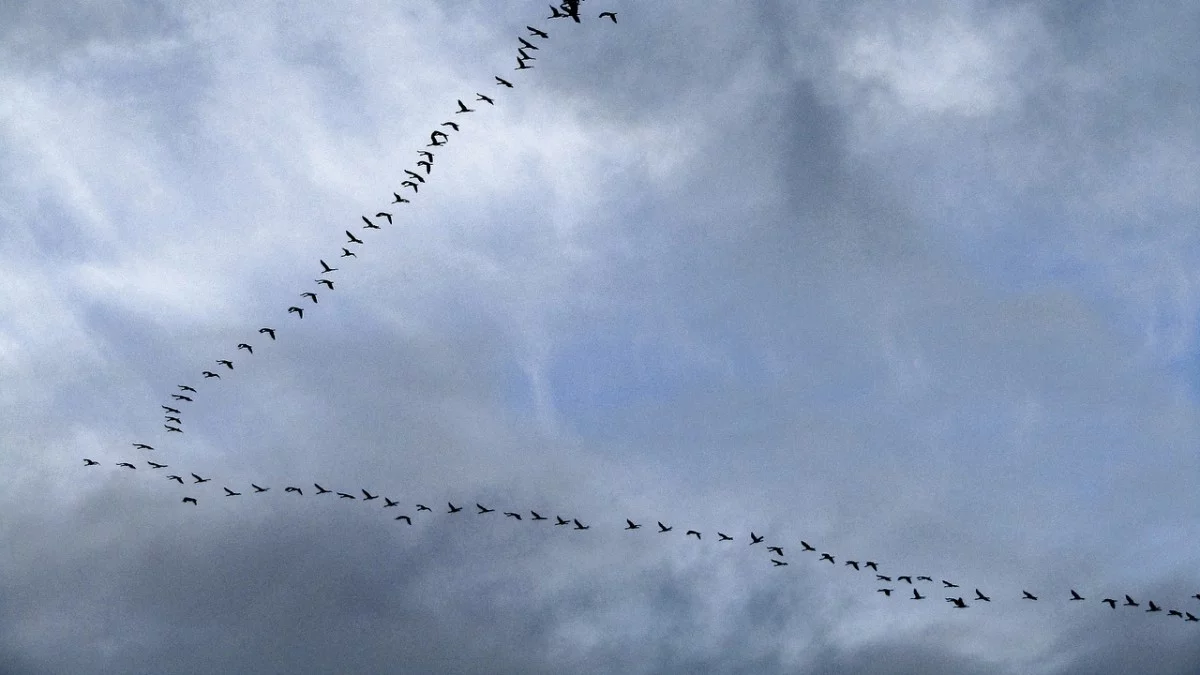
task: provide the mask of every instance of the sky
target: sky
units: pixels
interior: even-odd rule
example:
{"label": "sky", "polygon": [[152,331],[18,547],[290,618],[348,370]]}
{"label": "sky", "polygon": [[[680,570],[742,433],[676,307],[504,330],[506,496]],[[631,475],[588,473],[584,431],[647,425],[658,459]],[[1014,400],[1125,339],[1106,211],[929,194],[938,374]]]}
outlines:
{"label": "sky", "polygon": [[[901,3],[586,0],[581,23],[549,18],[545,3],[481,0],[383,2],[104,2],[0,3],[0,538],[0,673],[427,672],[462,673],[1193,673],[1200,669],[1200,624],[1145,611],[1149,603],[1200,615],[1200,566],[1200,233],[1200,10],[1194,2],[1116,3],[915,0]],[[515,71],[519,35],[537,45],[531,69]],[[164,430],[163,404],[180,409],[182,434]],[[916,602],[900,575],[929,575]],[[886,583],[844,561],[877,561]],[[1099,601],[1129,594],[1142,605],[1110,609]],[[403,185],[406,168],[424,175],[418,193]],[[417,164],[419,149],[436,153],[428,176]],[[446,145],[427,147],[434,128],[448,132]]]}

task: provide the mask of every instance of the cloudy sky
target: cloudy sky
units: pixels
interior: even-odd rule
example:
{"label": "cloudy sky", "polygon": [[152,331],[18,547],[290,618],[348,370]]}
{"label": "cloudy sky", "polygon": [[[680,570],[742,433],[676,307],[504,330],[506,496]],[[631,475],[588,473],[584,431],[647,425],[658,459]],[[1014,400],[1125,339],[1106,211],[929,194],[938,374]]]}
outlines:
{"label": "cloudy sky", "polygon": [[[587,0],[582,24],[547,19],[546,3],[487,0],[376,2],[102,2],[0,2],[0,624],[0,673],[418,672],[491,673],[1196,673],[1200,626],[1144,608],[1200,609],[1200,363],[1200,11],[1194,3],[792,2]],[[418,195],[400,184],[437,127],[450,133]],[[923,602],[842,562],[876,560],[883,575],[931,575]],[[183,435],[165,431],[162,408],[182,383],[199,390],[181,409]],[[538,44],[533,69],[515,72],[518,34]],[[580,519],[589,531],[530,521],[529,511]],[[943,603],[942,578],[960,583],[968,610]],[[1143,606],[1111,610],[1098,600],[1128,593]],[[837,557],[833,566],[799,550],[801,539]],[[179,486],[164,476],[194,472],[213,481]],[[766,545],[782,545],[787,567],[772,567]],[[313,482],[361,497],[314,496]],[[401,504],[361,501],[363,488]]]}

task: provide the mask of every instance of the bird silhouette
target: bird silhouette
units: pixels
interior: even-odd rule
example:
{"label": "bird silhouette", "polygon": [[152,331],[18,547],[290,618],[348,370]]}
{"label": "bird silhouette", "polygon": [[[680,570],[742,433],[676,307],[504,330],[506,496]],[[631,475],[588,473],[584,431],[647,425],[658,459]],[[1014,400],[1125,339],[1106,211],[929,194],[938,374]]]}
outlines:
{"label": "bird silhouette", "polygon": [[1073,589],[1071,589],[1071,596],[1070,600],[1074,601],[1081,600],[1085,600],[1085,598],[1079,594]]}
{"label": "bird silhouette", "polygon": [[182,420],[178,417],[172,416],[166,416],[165,419],[166,422],[173,422],[177,424],[182,424]]}
{"label": "bird silhouette", "polygon": [[896,577],[897,581],[904,581],[910,584],[910,586],[913,582],[911,575],[901,575]]}
{"label": "bird silhouette", "polygon": [[492,98],[477,92],[477,101],[482,101],[494,106],[494,101]]}
{"label": "bird silhouette", "polygon": [[782,558],[784,555],[782,547],[778,546],[772,546],[767,548],[768,552],[773,552]]}
{"label": "bird silhouette", "polygon": [[569,15],[562,13],[556,6],[550,5],[552,12],[551,16],[546,19],[568,18]]}
{"label": "bird silhouette", "polygon": [[172,432],[183,433],[182,429],[178,427],[164,424],[164,426],[168,432]]}
{"label": "bird silhouette", "polygon": [[323,259],[319,260],[322,267],[322,274],[330,273],[333,271],[338,271],[339,268],[333,268],[328,265]]}
{"label": "bird silhouette", "polygon": [[[451,128],[456,132],[460,130],[458,123],[447,121],[440,124],[440,126],[447,126]],[[419,182],[425,182],[422,178]]]}
{"label": "bird silhouette", "polygon": [[657,524],[659,528],[659,532],[662,533],[668,532],[672,530],[674,526],[670,527],[666,526],[659,521]]}
{"label": "bird silhouette", "polygon": [[1035,601],[1039,599],[1035,596],[1029,592],[1023,590],[1023,599],[1033,600]]}
{"label": "bird silhouette", "polygon": [[543,516],[542,516],[535,511],[531,511],[532,520],[547,520],[547,518]]}
{"label": "bird silhouette", "polygon": [[532,69],[532,66],[527,65],[527,63],[518,57],[517,61],[518,65],[514,70]]}
{"label": "bird silhouette", "polygon": [[634,523],[632,520],[628,519],[626,521],[627,523],[626,530],[633,530],[640,529],[642,525]]}
{"label": "bird silhouette", "polygon": [[462,507],[455,507],[452,503],[448,502],[448,507],[449,509],[447,513],[451,513],[451,514],[459,512],[464,508]]}
{"label": "bird silhouette", "polygon": [[831,565],[835,564],[835,560],[834,556],[828,553],[823,553],[819,560],[826,560],[831,563]]}
{"label": "bird silhouette", "polygon": [[518,49],[518,56],[519,60],[525,61],[538,60],[530,55],[526,54],[523,49]]}
{"label": "bird silhouette", "polygon": [[85,458],[82,460],[85,462],[85,466],[96,466],[100,464],[99,462],[91,459]]}
{"label": "bird silhouette", "polygon": [[498,76],[494,76],[496,81],[498,85],[503,86],[510,88],[513,88],[513,85],[508,81]]}
{"label": "bird silhouette", "polygon": [[412,523],[411,519],[409,516],[405,515],[398,515],[400,516],[396,516],[394,520],[403,520],[409,525],[413,524]]}
{"label": "bird silhouette", "polygon": [[308,291],[310,292],[305,292],[301,294],[301,297],[307,297],[313,301],[315,305],[318,303],[317,296],[315,292]]}
{"label": "bird silhouette", "polygon": [[1148,601],[1148,608],[1145,612],[1158,612],[1162,609],[1152,601]]}
{"label": "bird silhouette", "polygon": [[1200,621],[1198,618],[1189,612],[1184,612],[1185,616],[1186,616],[1185,621],[1189,622],[1193,622]]}
{"label": "bird silhouette", "polygon": [[364,501],[374,500],[378,498],[378,495],[374,495],[370,493],[367,490],[363,489],[361,491],[364,496]]}
{"label": "bird silhouette", "polygon": [[878,572],[878,567],[876,562],[872,561],[868,561],[864,563],[864,566]]}
{"label": "bird silhouette", "polygon": [[183,484],[183,478],[177,475],[170,475],[166,477],[168,480],[172,480],[175,481],[180,484]]}
{"label": "bird silhouette", "polygon": [[1196,599],[1199,600],[1200,600],[1200,593],[1198,593],[1192,596],[1191,597]]}
{"label": "bird silhouette", "polygon": [[539,48],[525,39],[524,37],[518,36],[518,39],[521,44],[523,48],[531,50],[539,50]]}
{"label": "bird silhouette", "polygon": [[361,244],[365,243],[360,239],[355,236],[348,230],[346,230],[345,233],[348,237],[349,243],[354,243]]}
{"label": "bird silhouette", "polygon": [[276,339],[275,334],[275,329],[267,328],[263,327],[265,328],[260,328],[258,332],[268,334],[271,339],[274,340]]}
{"label": "bird silhouette", "polygon": [[1124,606],[1129,606],[1136,607],[1140,605],[1132,599],[1130,595],[1126,594],[1125,597],[1125,601]]}
{"label": "bird silhouette", "polygon": [[333,491],[324,488],[318,484],[314,483],[313,485],[318,490],[317,494],[323,494],[332,492]]}
{"label": "bird silhouette", "polygon": [[944,588],[956,588],[960,587],[958,585],[945,580],[941,580],[944,586]]}
{"label": "bird silhouette", "polygon": [[876,591],[883,593],[886,597],[890,597],[890,596],[894,589],[890,588],[880,588]]}
{"label": "bird silhouette", "polygon": [[361,216],[362,220],[366,223],[363,229],[381,229],[380,227],[371,221],[365,216]]}
{"label": "bird silhouette", "polygon": [[545,32],[538,29],[530,26],[526,26],[532,36],[536,36],[544,39],[548,39],[549,35]]}
{"label": "bird silhouette", "polygon": [[522,520],[522,516],[518,513],[512,512],[504,512],[503,516],[514,518],[517,520]]}
{"label": "bird silhouette", "polygon": [[410,200],[400,196],[399,194],[394,192],[393,194],[394,198],[393,204],[402,203],[411,203]]}
{"label": "bird silhouette", "polygon": [[356,253],[350,251],[344,247],[342,249],[342,253],[340,257],[357,257]]}
{"label": "bird silhouette", "polygon": [[215,378],[220,379],[220,375],[211,371],[204,370],[202,374],[204,378]]}
{"label": "bird silhouette", "polygon": [[403,172],[411,178],[421,183],[426,183],[425,178],[420,174],[407,169]]}
{"label": "bird silhouette", "polygon": [[701,533],[697,531],[693,530],[687,530],[684,537],[694,535],[699,540],[701,540]]}
{"label": "bird silhouette", "polygon": [[857,571],[860,569],[857,561],[849,560],[844,562],[844,566],[851,566]]}
{"label": "bird silhouette", "polygon": [[888,576],[877,574],[876,573],[876,577],[877,581],[892,582],[892,577]]}
{"label": "bird silhouette", "polygon": [[816,549],[806,542],[802,540],[801,543],[803,552],[815,552]]}
{"label": "bird silhouette", "polygon": [[772,564],[776,567],[787,566],[788,564],[787,562],[775,559],[771,559]]}
{"label": "bird silhouette", "polygon": [[1115,609],[1117,602],[1115,599],[1109,598],[1105,598],[1101,603],[1109,604],[1110,608]]}
{"label": "bird silhouette", "polygon": [[270,488],[267,488],[261,487],[255,484],[251,483],[252,488],[254,489],[256,493],[260,493],[264,492],[269,491]]}
{"label": "bird silhouette", "polygon": [[303,492],[300,488],[292,486],[287,486],[289,487],[285,487],[285,492],[293,492],[303,496]]}
{"label": "bird silhouette", "polygon": [[1173,609],[1168,611],[1168,616],[1175,616],[1180,618],[1184,618],[1182,612],[1178,610]]}
{"label": "bird silhouette", "polygon": [[431,152],[423,150],[419,150],[421,151],[417,151],[417,154],[423,156],[428,162],[432,162],[434,158],[434,154]]}
{"label": "bird silhouette", "polygon": [[217,364],[226,366],[228,369],[233,370],[233,364],[230,360],[224,359],[219,359],[215,361]]}
{"label": "bird silhouette", "polygon": [[197,393],[196,389],[190,386],[186,385],[177,385],[180,390],[190,392]]}
{"label": "bird silhouette", "polygon": [[931,577],[922,575],[923,576],[917,576],[916,579],[918,581],[927,581],[931,583],[934,581]]}
{"label": "bird silhouette", "polygon": [[174,400],[193,402],[192,398],[185,395],[177,394],[173,394],[171,395]]}
{"label": "bird silhouette", "polygon": [[409,187],[415,192],[419,192],[419,188],[418,184],[412,181],[407,180],[401,182],[401,185]]}
{"label": "bird silhouette", "polygon": [[246,343],[240,343],[237,345],[237,349],[244,350],[248,351],[248,353],[253,354],[253,347]]}
{"label": "bird silhouette", "polygon": [[955,608],[966,608],[970,606],[967,605],[962,597],[954,598],[947,597],[946,601],[954,604]]}
{"label": "bird silhouette", "polygon": [[432,163],[428,161],[418,161],[416,166],[421,166],[425,168],[426,175],[431,174],[432,170]]}
{"label": "bird silhouette", "polygon": [[598,18],[610,18],[615,25],[617,22],[616,13],[611,11],[606,11],[599,14]]}
{"label": "bird silhouette", "polygon": [[752,531],[750,534],[751,541],[750,544],[751,545],[757,544],[763,542],[765,538],[764,536],[758,536]]}
{"label": "bird silhouette", "polygon": [[326,286],[330,290],[334,290],[334,284],[331,280],[325,279],[316,279],[315,283]]}
{"label": "bird silhouette", "polygon": [[[132,444],[136,449],[151,450],[155,450],[152,446],[142,443],[134,443]],[[167,410],[179,414],[179,411],[163,406],[162,407]]]}
{"label": "bird silhouette", "polygon": [[991,598],[983,594],[978,590],[980,589],[975,589],[976,597],[975,599],[981,601],[990,602]]}
{"label": "bird silhouette", "polygon": [[590,529],[590,526],[583,525],[578,519],[573,519],[574,527],[573,529],[578,530],[583,530]]}
{"label": "bird silhouette", "polygon": [[[163,405],[159,405],[163,410],[169,413],[177,415],[181,413],[181,411],[177,409]],[[135,447],[140,447],[144,449],[153,449],[153,448],[139,444],[135,444],[134,443]]]}
{"label": "bird silhouette", "polygon": [[158,463],[151,461],[147,461],[147,464],[153,469],[168,468],[168,465]]}
{"label": "bird silhouette", "polygon": [[556,521],[555,526],[563,525],[569,525],[570,521],[562,518],[561,516],[556,516]]}
{"label": "bird silhouette", "polygon": [[185,497],[182,499],[182,503],[189,503],[193,505],[197,505],[197,503],[198,503],[196,499],[191,497]]}
{"label": "bird silhouette", "polygon": [[733,537],[731,537],[723,533],[717,532],[719,538],[718,541],[733,541]]}
{"label": "bird silhouette", "polygon": [[136,466],[131,463],[127,462],[121,462],[116,464],[116,466],[136,470]]}
{"label": "bird silhouette", "polygon": [[378,218],[379,217],[387,218],[386,219],[389,223],[389,225],[393,223],[392,214],[387,212],[379,212],[374,215]]}
{"label": "bird silhouette", "polygon": [[356,498],[354,495],[342,492],[336,492],[337,496],[341,499],[348,499],[355,500]]}
{"label": "bird silhouette", "polygon": [[927,597],[920,594],[918,589],[913,588],[913,598],[911,599],[918,600],[924,599]]}
{"label": "bird silhouette", "polygon": [[399,505],[398,501],[394,501],[384,496],[385,504],[383,508],[393,507]]}
{"label": "bird silhouette", "polygon": [[471,109],[466,106],[460,98],[457,102],[459,106],[459,109],[455,111],[455,114],[460,114],[474,112],[474,109]]}
{"label": "bird silhouette", "polygon": [[241,496],[242,493],[234,491],[227,487],[223,487],[224,491],[226,492],[226,496]]}
{"label": "bird silhouette", "polygon": [[303,309],[299,307],[293,306],[288,308],[288,313],[296,313],[301,320],[303,317]]}
{"label": "bird silhouette", "polygon": [[493,512],[496,510],[485,507],[478,503],[475,504],[478,510],[477,514],[483,514]]}
{"label": "bird silhouette", "polygon": [[427,511],[432,512],[431,508],[422,504],[416,504],[416,509],[417,507],[418,512],[423,511]]}

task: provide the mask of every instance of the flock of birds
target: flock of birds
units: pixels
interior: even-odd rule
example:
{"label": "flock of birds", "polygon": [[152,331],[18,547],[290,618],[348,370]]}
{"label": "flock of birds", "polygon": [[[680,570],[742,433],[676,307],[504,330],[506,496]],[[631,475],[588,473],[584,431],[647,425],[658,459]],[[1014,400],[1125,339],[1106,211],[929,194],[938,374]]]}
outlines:
{"label": "flock of birds", "polygon": [[[936,591],[949,592],[943,600],[956,610],[992,602],[993,597],[974,587],[974,596],[962,592],[959,584],[927,575],[882,573],[876,561],[843,559],[840,566],[863,574],[869,569],[877,591],[881,596],[925,600],[935,591],[926,589],[924,594],[918,584],[931,584]],[[399,191],[393,193],[391,205],[408,204],[433,173],[435,155],[431,150],[421,149],[414,169],[405,169]],[[288,484],[282,491],[302,498],[308,489],[310,498],[329,495],[338,500],[373,502],[382,499],[381,509],[401,508],[399,501],[366,489],[348,492],[329,489],[314,482],[311,488]],[[183,433],[183,405],[193,402],[199,390],[189,384],[179,384],[176,391],[170,394],[170,405],[162,404],[165,433]],[[545,522],[574,531],[585,531],[593,528],[576,517],[546,516],[534,510],[521,511],[502,511],[499,517],[516,521]],[[518,36],[517,70],[533,69],[529,63],[537,59],[529,53],[540,50],[535,42],[550,39],[547,31],[527,25],[528,35]],[[1154,601],[1147,601],[1145,610],[1131,595],[1122,593],[1123,598],[1106,597],[1099,601],[1114,610],[1119,606],[1138,609],[1146,613],[1161,613],[1164,608]],[[551,8],[549,19],[568,19],[581,23],[580,4],[585,0],[569,0]],[[776,568],[788,567],[796,559],[786,556],[783,544],[763,545],[769,563]],[[812,561],[838,567],[838,557],[831,553],[821,552],[807,541],[799,540],[800,555],[812,554]],[[213,369],[203,369],[199,373],[204,380],[218,379],[234,370],[233,359],[215,359]],[[222,486],[224,498],[233,498],[269,492],[272,488],[249,482],[249,488]],[[334,291],[335,281],[327,277],[340,269],[319,258],[320,277],[314,281],[323,291]],[[298,296],[310,302],[287,307],[287,312],[302,320],[306,309],[319,304],[318,293],[309,289]],[[166,480],[194,488],[214,480],[190,471],[188,476],[167,473]],[[375,221],[365,215],[361,216],[362,230],[380,230],[380,220],[393,225],[393,212],[381,210],[374,214]],[[354,247],[365,245],[365,241],[350,230],[345,230],[346,245],[341,248],[340,258],[356,258]],[[396,514],[393,519],[412,526],[414,515],[435,510],[424,503],[415,503],[413,512]],[[450,133],[440,128],[430,132],[428,147],[441,147],[450,141]],[[1186,622],[1200,622],[1198,614],[1182,609],[1165,609],[1166,616],[1177,617]],[[1042,597],[1023,589],[1020,595],[1010,594],[1004,598],[1035,603]],[[477,111],[459,98],[453,116],[473,114]],[[1066,602],[1084,602],[1089,599],[1072,588],[1068,594],[1059,594]],[[496,105],[495,98],[476,91],[472,104]],[[669,535],[677,530],[674,526],[656,520],[657,534]],[[270,341],[276,341],[276,327],[261,327],[257,333]],[[717,530],[715,542],[729,544],[739,538]],[[644,525],[626,517],[623,531],[643,530]],[[249,342],[238,342],[236,350],[250,356],[256,353]],[[766,537],[750,531],[749,546],[766,544]],[[703,541],[704,533],[695,529],[685,529],[683,537]],[[497,509],[475,503],[476,514],[482,516],[496,513]],[[171,468],[166,464],[148,460],[144,462],[151,472]],[[448,501],[445,515],[461,514],[465,508]],[[493,77],[496,86],[512,89],[516,85],[498,75]],[[454,132],[461,130],[459,122],[451,120],[438,125]],[[605,10],[597,16],[617,24],[617,13]],[[139,467],[132,461],[120,461],[114,465],[129,471]],[[136,450],[155,451],[155,446],[136,441],[133,445]],[[199,506],[199,497],[182,496],[182,504]],[[100,466],[101,462],[85,457],[85,467]],[[907,584],[906,591],[900,593],[901,583]],[[1200,602],[1200,592],[1190,597]]]}

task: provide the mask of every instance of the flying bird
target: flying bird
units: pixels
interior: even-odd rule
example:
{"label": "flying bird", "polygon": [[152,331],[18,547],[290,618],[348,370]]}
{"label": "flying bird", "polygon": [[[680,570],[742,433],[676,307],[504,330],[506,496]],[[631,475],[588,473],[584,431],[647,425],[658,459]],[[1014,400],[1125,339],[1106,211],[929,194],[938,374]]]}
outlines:
{"label": "flying bird", "polygon": [[783,557],[784,553],[782,547],[778,546],[772,546],[767,548],[768,551],[776,553],[778,556]]}
{"label": "flying bird", "polygon": [[539,50],[539,48],[525,39],[524,37],[518,36],[518,39],[521,44],[523,48],[533,50]]}
{"label": "flying bird", "polygon": [[[440,126],[446,126],[450,127],[457,132],[459,129],[459,124],[452,122],[448,121],[440,124]],[[424,182],[422,178],[421,182]]]}
{"label": "flying bird", "polygon": [[687,530],[684,537],[694,535],[699,540],[701,540],[701,533],[697,531],[693,530]]}
{"label": "flying bird", "polygon": [[849,560],[844,562],[844,566],[851,566],[857,571],[860,569],[857,561]]}
{"label": "flying bird", "polygon": [[569,525],[571,521],[564,519],[560,516],[556,516],[556,521],[555,526],[563,525]]}
{"label": "flying bird", "polygon": [[432,512],[431,508],[422,504],[416,504],[416,509],[417,507],[418,512],[423,511],[428,511]]}
{"label": "flying bird", "polygon": [[185,385],[177,385],[179,390],[183,391],[196,393],[198,391],[191,386]]}
{"label": "flying bird", "polygon": [[772,564],[777,567],[783,566],[787,566],[788,564],[787,562],[775,559],[771,559]]}
{"label": "flying bird", "polygon": [[1023,590],[1023,599],[1034,600],[1035,602],[1038,598],[1029,592]]}
{"label": "flying bird", "polygon": [[[178,415],[182,412],[180,410],[163,405],[159,405],[163,410],[169,413]],[[139,447],[143,449],[154,449],[147,446],[140,444],[135,444],[134,443],[135,447]]]}
{"label": "flying bird", "polygon": [[318,302],[316,293],[310,291],[308,292],[301,293],[301,297],[307,297],[311,299],[316,305]]}
{"label": "flying bird", "polygon": [[364,501],[373,500],[378,498],[378,495],[373,495],[363,488],[361,491],[364,496]]}
{"label": "flying bird", "polygon": [[922,596],[919,592],[919,590],[914,588],[913,591],[913,598],[911,599],[918,600],[925,599],[926,597],[927,596]]}
{"label": "flying bird", "polygon": [[233,491],[227,487],[223,487],[224,491],[226,492],[226,496],[241,496],[242,493]]}
{"label": "flying bird", "polygon": [[392,214],[387,212],[379,212],[374,216],[379,217],[383,217],[391,224],[393,223]]}
{"label": "flying bird", "polygon": [[354,495],[341,492],[337,492],[337,496],[342,499],[349,499],[353,500],[357,498]]}
{"label": "flying bird", "polygon": [[763,536],[758,536],[752,531],[750,535],[751,540],[750,545],[752,545],[763,542],[765,537]]}
{"label": "flying bird", "polygon": [[970,606],[967,605],[962,597],[954,598],[947,597],[946,601],[954,604],[955,608],[966,608]]}
{"label": "flying bird", "polygon": [[120,462],[115,465],[119,467],[123,467],[131,469],[136,470],[136,466],[131,463],[127,462]]}
{"label": "flying bird", "polygon": [[412,523],[411,519],[409,516],[405,515],[400,515],[395,517],[395,520],[403,520],[409,525],[413,524]]}
{"label": "flying bird", "polygon": [[666,526],[660,522],[657,522],[659,529],[660,533],[670,532],[673,528],[673,526],[671,527]]}
{"label": "flying bird", "polygon": [[1124,606],[1129,606],[1136,607],[1140,605],[1132,599],[1130,595],[1126,594],[1125,597],[1125,601]]}
{"label": "flying bird", "polygon": [[380,227],[371,221],[365,216],[361,216],[362,220],[366,223],[363,229],[381,229]]}
{"label": "flying bird", "polygon": [[459,106],[459,109],[455,111],[455,114],[458,114],[474,112],[474,109],[471,109],[466,106],[460,98],[457,102]]}
{"label": "flying bird", "polygon": [[202,374],[204,378],[215,378],[220,379],[220,375],[211,371],[204,370]]}
{"label": "flying bird", "polygon": [[182,429],[178,427],[164,424],[164,426],[168,432],[174,432],[183,433]]}
{"label": "flying bird", "polygon": [[183,478],[177,475],[168,475],[166,478],[169,480],[173,480],[180,484],[183,484]]}
{"label": "flying bird", "polygon": [[384,496],[385,502],[384,508],[398,506],[398,501],[394,501]]}
{"label": "flying bird", "polygon": [[419,192],[418,184],[412,181],[402,181],[401,185],[411,187],[415,192]]}
{"label": "flying bird", "polygon": [[910,586],[913,582],[911,575],[901,575],[896,577],[897,581],[904,581],[910,584]]}
{"label": "flying bird", "polygon": [[268,491],[271,488],[267,488],[261,487],[255,484],[251,483],[252,488],[254,489],[256,493],[260,493]]}
{"label": "flying bird", "polygon": [[343,251],[340,257],[357,257],[356,253],[349,251],[347,248],[343,247],[342,250]]}
{"label": "flying bird", "polygon": [[288,308],[288,313],[296,313],[301,320],[303,317],[303,309],[299,307],[293,306]]}
{"label": "flying bird", "polygon": [[402,197],[397,193],[393,192],[394,199],[393,204],[402,203],[412,203],[407,199]]}
{"label": "flying bird", "polygon": [[1200,621],[1198,618],[1189,612],[1184,612],[1186,617],[1185,621],[1189,622],[1193,622]]}
{"label": "flying bird", "polygon": [[980,589],[975,589],[976,597],[975,599],[981,601],[990,602],[991,598],[983,594],[978,590]]}
{"label": "flying bird", "polygon": [[491,105],[494,105],[494,100],[487,96],[477,92],[477,99],[475,100],[486,102]]}
{"label": "flying bird", "polygon": [[1110,608],[1115,609],[1117,601],[1111,598],[1105,598],[1101,603],[1109,604]]}
{"label": "flying bird", "polygon": [[573,529],[578,530],[583,530],[590,529],[590,526],[586,526],[581,523],[578,519],[573,519],[574,527]]}
{"label": "flying bird", "polygon": [[1180,618],[1184,618],[1182,612],[1178,610],[1173,609],[1168,611],[1168,616],[1176,616]]}
{"label": "flying bird", "polygon": [[417,151],[417,155],[421,155],[424,157],[430,162],[433,162],[434,156],[432,152],[421,150],[423,151]]}
{"label": "flying bird", "polygon": [[525,61],[518,57],[517,61],[518,65],[514,70],[532,69],[532,66],[527,65]]}
{"label": "flying bird", "polygon": [[1144,611],[1149,612],[1158,612],[1162,609],[1152,601],[1148,601],[1149,608]]}
{"label": "flying bird", "polygon": [[447,513],[456,513],[462,510],[464,507],[455,507],[452,503],[448,502],[449,509]]}
{"label": "flying bird", "polygon": [[252,354],[253,354],[253,347],[246,343],[239,343],[236,348],[240,350],[245,350]]}
{"label": "flying bird", "polygon": [[418,161],[416,165],[425,167],[426,175],[431,174],[432,167],[432,163],[428,161]]}
{"label": "flying bird", "polygon": [[876,573],[876,577],[877,581],[891,582],[892,578],[888,576],[877,574]]}
{"label": "flying bird", "polygon": [[806,542],[802,540],[801,543],[802,547],[802,551],[808,552],[810,551],[815,553],[816,549]]}
{"label": "flying bird", "polygon": [[503,86],[510,88],[513,88],[513,85],[508,81],[498,76],[494,76],[496,81],[498,85]]}
{"label": "flying bird", "polygon": [[345,233],[348,237],[349,243],[354,243],[361,244],[365,243],[360,239],[355,236],[348,230],[346,230]]}
{"label": "flying bird", "polygon": [[881,588],[876,590],[878,591],[876,592],[880,592],[884,594],[885,596],[890,597],[890,596],[894,589],[890,588]]}
{"label": "flying bird", "polygon": [[529,55],[525,53],[523,49],[518,49],[518,59],[524,61],[537,60],[536,58]]}
{"label": "flying bird", "polygon": [[233,370],[233,363],[226,359],[220,359],[215,361],[220,365],[225,365],[228,369]]}
{"label": "flying bird", "polygon": [[956,588],[960,587],[958,585],[945,580],[941,580],[944,586],[944,588]]}
{"label": "flying bird", "polygon": [[331,268],[323,259],[319,261],[322,267],[322,274],[329,273],[333,271],[337,271],[339,268]]}
{"label": "flying bird", "polygon": [[561,12],[556,6],[550,5],[552,11],[552,15],[546,19],[568,18],[567,14]]}
{"label": "flying bird", "polygon": [[91,459],[85,458],[82,460],[85,462],[85,466],[96,466],[100,464],[99,462]]}
{"label": "flying bird", "polygon": [[483,514],[493,512],[496,510],[485,507],[478,503],[475,504],[478,510],[478,514]]}
{"label": "flying bird", "polygon": [[537,36],[544,39],[548,39],[549,35],[543,31],[530,26],[526,26],[532,36]]}
{"label": "flying bird", "polygon": [[931,577],[922,575],[923,576],[917,576],[916,579],[918,581],[927,581],[931,583],[933,582],[932,578]]}
{"label": "flying bird", "polygon": [[420,183],[425,183],[425,178],[418,173],[406,169],[405,174],[416,180]]}
{"label": "flying bird", "polygon": [[178,417],[172,416],[165,416],[165,422],[173,422],[178,424],[182,424],[182,420]]}
{"label": "flying bird", "polygon": [[189,503],[193,505],[197,505],[197,501],[195,498],[189,497],[185,497],[182,499],[182,503]]}
{"label": "flying bird", "polygon": [[1071,589],[1071,596],[1070,600],[1074,601],[1081,600],[1085,600],[1085,598],[1079,594],[1073,589]]}
{"label": "flying bird", "polygon": [[334,290],[334,284],[331,280],[325,279],[316,279],[315,283],[326,286],[330,290]]}
{"label": "flying bird", "polygon": [[318,484],[314,483],[314,487],[316,487],[318,496],[320,494],[329,493],[333,491],[324,488]]}
{"label": "flying bird", "polygon": [[873,561],[868,561],[864,563],[864,566],[873,570],[878,571],[877,563]]}
{"label": "flying bird", "polygon": [[292,486],[287,486],[289,487],[285,487],[285,492],[293,492],[303,496],[303,492],[300,488]]}
{"label": "flying bird", "polygon": [[719,541],[733,541],[733,538],[723,533],[719,532],[718,533]]}
{"label": "flying bird", "polygon": [[543,516],[542,516],[535,511],[531,511],[533,521],[534,520],[547,520],[547,518]]}
{"label": "flying bird", "polygon": [[504,512],[503,516],[514,518],[517,520],[522,520],[522,516],[518,513],[512,512]]}
{"label": "flying bird", "polygon": [[834,556],[828,553],[823,553],[819,560],[828,560],[831,564],[835,564]]}
{"label": "flying bird", "polygon": [[631,519],[626,519],[627,525],[626,530],[634,530],[642,528],[640,524],[635,524]]}
{"label": "flying bird", "polygon": [[599,14],[598,18],[610,18],[615,25],[617,22],[616,13],[611,11],[606,11]]}
{"label": "flying bird", "polygon": [[151,468],[156,469],[167,468],[168,465],[158,463],[151,461],[146,462]]}
{"label": "flying bird", "polygon": [[[136,449],[151,450],[155,450],[152,446],[142,443],[134,443],[132,444]],[[179,414],[179,411],[163,406],[161,406],[169,411],[174,413]]]}
{"label": "flying bird", "polygon": [[271,339],[275,341],[275,330],[270,328],[260,328],[258,332],[268,334]]}

